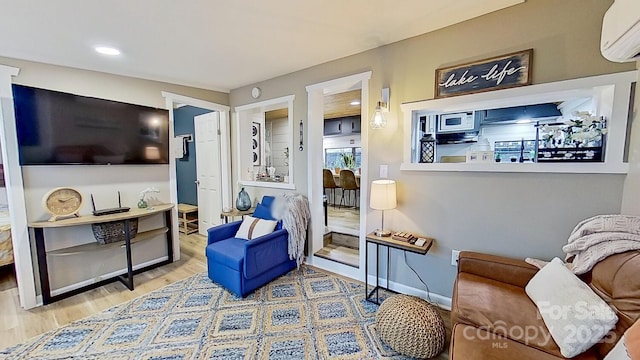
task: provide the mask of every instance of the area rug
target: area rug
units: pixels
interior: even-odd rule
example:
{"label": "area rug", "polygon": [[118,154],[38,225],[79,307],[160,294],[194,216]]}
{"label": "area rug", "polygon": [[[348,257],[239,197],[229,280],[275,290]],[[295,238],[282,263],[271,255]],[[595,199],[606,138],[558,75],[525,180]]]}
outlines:
{"label": "area rug", "polygon": [[103,312],[41,335],[25,343],[0,351],[0,358],[17,359],[224,359],[379,359],[404,359],[381,341],[375,330],[375,315],[377,306],[364,300],[364,284],[343,279],[307,266],[302,266],[300,270],[295,270],[258,290],[245,299],[238,298],[212,282],[204,272],[112,308]]}

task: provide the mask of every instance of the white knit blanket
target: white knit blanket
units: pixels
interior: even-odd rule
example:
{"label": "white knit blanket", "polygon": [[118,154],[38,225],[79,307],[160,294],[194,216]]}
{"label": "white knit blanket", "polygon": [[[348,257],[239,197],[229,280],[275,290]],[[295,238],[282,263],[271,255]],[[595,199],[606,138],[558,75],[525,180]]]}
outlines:
{"label": "white knit blanket", "polygon": [[272,215],[277,219],[282,221],[283,228],[288,231],[289,235],[288,242],[288,253],[291,260],[296,259],[298,269],[302,263],[304,256],[304,247],[307,234],[307,228],[311,217],[309,205],[307,198],[301,194],[287,193],[276,196],[272,208]]}
{"label": "white knit blanket", "polygon": [[568,240],[568,244],[563,247],[563,251],[567,254],[565,260],[569,260],[573,258],[571,270],[576,274],[582,274],[588,272],[598,262],[611,255],[628,251],[640,249],[640,217],[636,216],[622,215],[599,215],[585,220],[579,223],[572,232]]}
{"label": "white knit blanket", "polygon": [[[598,215],[580,222],[573,230],[566,245],[562,248],[566,255],[567,266],[575,274],[583,274],[591,270],[595,264],[611,255],[632,250],[640,250],[640,217],[627,215]],[[535,259],[527,258],[526,261],[538,267],[544,266],[546,262]]]}

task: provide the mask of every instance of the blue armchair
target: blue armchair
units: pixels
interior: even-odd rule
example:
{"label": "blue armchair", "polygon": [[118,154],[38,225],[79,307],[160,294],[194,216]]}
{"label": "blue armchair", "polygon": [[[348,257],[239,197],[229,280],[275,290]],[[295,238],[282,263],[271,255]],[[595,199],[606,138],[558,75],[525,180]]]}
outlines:
{"label": "blue armchair", "polygon": [[[234,238],[240,226],[241,221],[231,223],[208,228],[208,244],[205,251],[208,265],[208,275],[211,280],[221,285],[239,297],[245,297],[256,289],[295,268],[297,261],[289,259],[288,250],[288,232],[277,225],[275,232],[250,240]],[[262,206],[258,206],[254,216],[271,220],[270,207],[273,198],[265,196],[262,201]]]}

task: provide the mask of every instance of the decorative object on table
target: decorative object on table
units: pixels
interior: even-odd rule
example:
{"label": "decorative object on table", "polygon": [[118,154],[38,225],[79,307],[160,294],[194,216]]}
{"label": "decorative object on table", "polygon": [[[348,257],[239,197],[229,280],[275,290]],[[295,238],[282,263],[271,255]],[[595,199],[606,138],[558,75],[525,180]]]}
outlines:
{"label": "decorative object on table", "polygon": [[304,121],[300,120],[299,127],[299,151],[303,151],[304,147],[303,142],[303,122]]}
{"label": "decorative object on table", "polygon": [[420,140],[420,156],[419,163],[431,163],[435,162],[436,152],[436,141],[433,134],[428,133],[423,136]]}
{"label": "decorative object on table", "polygon": [[382,211],[381,228],[375,231],[375,235],[384,237],[392,235],[390,231],[384,229],[384,211],[393,209],[397,207],[396,192],[396,182],[393,180],[374,180],[371,186],[370,207],[373,209]]}
{"label": "decorative object on table", "polygon": [[444,350],[446,333],[444,322],[433,305],[419,298],[412,296],[399,294],[391,296],[381,304],[376,315],[376,329],[383,341],[393,349],[404,355],[421,359],[428,358],[434,358]]}
{"label": "decorative object on table", "polygon": [[538,162],[604,162],[604,148],[606,137],[608,132],[606,118],[592,115],[590,112],[584,111],[572,113],[578,119],[571,119],[562,123],[555,123],[542,125],[538,127],[539,132],[542,136],[541,145],[538,151]]}
{"label": "decorative object on table", "polygon": [[251,130],[252,134],[251,140],[252,144],[252,164],[255,166],[261,166],[261,145],[260,128],[261,124],[253,121]]}
{"label": "decorative object on table", "polygon": [[533,48],[504,55],[473,62],[437,69],[435,76],[435,98],[441,98],[502,89],[530,85],[532,77],[532,66]]}
{"label": "decorative object on table", "polygon": [[391,235],[392,239],[407,242],[412,244],[416,242],[417,237],[412,234],[408,232],[396,232]]}
{"label": "decorative object on table", "polygon": [[[91,224],[92,229],[94,236],[98,243],[103,245],[115,242],[125,241],[125,220],[121,220],[117,221]],[[137,235],[138,229],[138,218],[129,219],[129,229],[130,239],[133,239]]]}
{"label": "decorative object on table", "polygon": [[75,189],[64,187],[60,187],[51,190],[43,196],[42,202],[44,209],[51,214],[49,221],[56,221],[59,217],[79,216],[79,211],[83,202],[82,195]]}
{"label": "decorative object on table", "polygon": [[148,187],[150,188],[146,188],[140,192],[139,200],[137,204],[137,207],[142,209],[143,208],[147,208],[148,206],[147,200],[145,198],[147,194],[152,193],[158,193],[160,192],[157,188],[153,187]]}
{"label": "decorative object on table", "polygon": [[249,195],[245,190],[244,188],[241,188],[241,191],[239,192],[238,197],[236,201],[236,208],[241,211],[245,211],[251,208],[251,199]]}
{"label": "decorative object on table", "polygon": [[385,112],[389,112],[389,106],[390,92],[389,88],[383,88],[381,95],[381,101],[378,101],[373,115],[369,123],[372,129],[377,129],[386,128],[387,124],[387,121],[384,115]]}

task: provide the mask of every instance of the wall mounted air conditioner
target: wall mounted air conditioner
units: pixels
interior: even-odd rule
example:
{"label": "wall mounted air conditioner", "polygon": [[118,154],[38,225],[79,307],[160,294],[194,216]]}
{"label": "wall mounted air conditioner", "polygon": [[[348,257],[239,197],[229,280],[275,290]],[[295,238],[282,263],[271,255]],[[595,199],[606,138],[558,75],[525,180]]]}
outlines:
{"label": "wall mounted air conditioner", "polygon": [[604,57],[611,61],[620,62],[634,61],[640,59],[640,0],[615,0],[610,9],[606,12],[603,20],[603,24],[601,42],[601,51]]}

